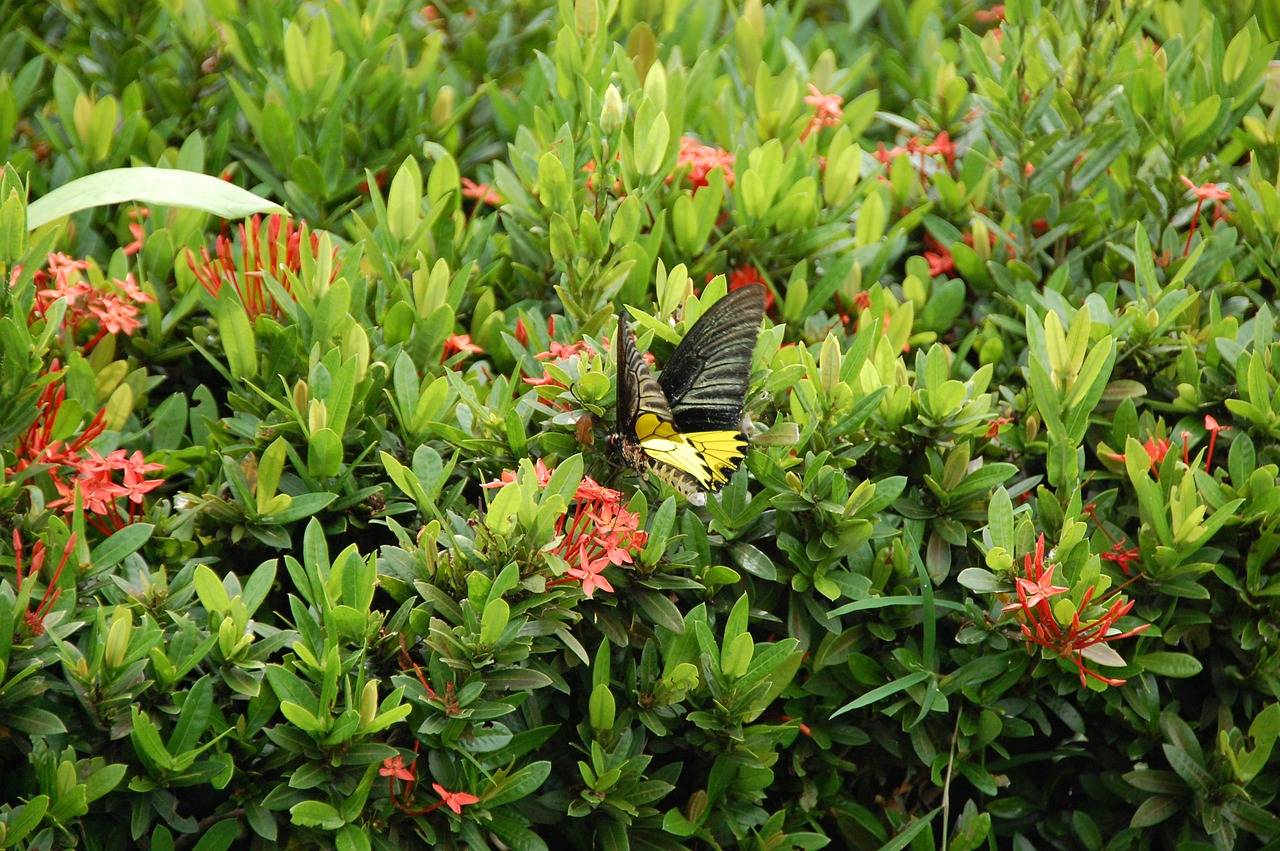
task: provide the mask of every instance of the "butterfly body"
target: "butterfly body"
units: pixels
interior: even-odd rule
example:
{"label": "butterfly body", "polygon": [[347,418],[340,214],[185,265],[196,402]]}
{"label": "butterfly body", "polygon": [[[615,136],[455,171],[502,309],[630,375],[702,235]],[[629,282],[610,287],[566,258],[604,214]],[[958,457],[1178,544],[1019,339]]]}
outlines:
{"label": "butterfly body", "polygon": [[756,285],[736,290],[712,305],[692,327],[674,353],[660,379],[655,378],[636,347],[635,337],[624,317],[619,316],[618,381],[618,432],[614,438],[627,465],[640,472],[651,473],[697,502],[726,484],[745,456],[747,442],[739,426],[748,385],[751,358],[764,310],[764,287]]}

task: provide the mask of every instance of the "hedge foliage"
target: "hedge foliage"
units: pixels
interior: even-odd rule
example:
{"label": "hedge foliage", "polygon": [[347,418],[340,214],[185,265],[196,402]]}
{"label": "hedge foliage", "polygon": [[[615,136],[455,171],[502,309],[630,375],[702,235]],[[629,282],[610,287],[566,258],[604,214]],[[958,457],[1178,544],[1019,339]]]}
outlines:
{"label": "hedge foliage", "polygon": [[[961,0],[784,3],[653,0],[299,2],[286,13],[272,0],[62,1],[11,6],[0,42],[0,272],[0,815],[0,848],[851,848],[1257,848],[1280,839],[1280,577],[1280,143],[1279,7],[1264,0],[1015,0],[994,9]],[[605,443],[614,426],[616,315],[624,308],[659,367],[707,304],[752,280],[767,283],[771,305],[753,357],[746,466],[703,508],[622,468]]]}

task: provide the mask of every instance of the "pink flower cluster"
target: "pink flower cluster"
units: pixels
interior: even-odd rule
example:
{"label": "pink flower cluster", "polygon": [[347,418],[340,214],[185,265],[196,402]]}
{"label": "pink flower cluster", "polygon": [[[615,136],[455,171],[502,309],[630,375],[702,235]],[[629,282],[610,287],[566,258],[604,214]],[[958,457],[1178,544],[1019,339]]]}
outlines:
{"label": "pink flower cluster", "polygon": [[[602,486],[585,476],[574,494],[575,510],[561,517],[555,530],[561,541],[554,552],[570,564],[566,578],[556,582],[580,581],[585,596],[591,599],[597,589],[612,593],[614,588],[602,572],[608,567],[632,563],[634,555],[647,544],[647,533],[639,529],[639,516],[622,506],[622,493]],[[540,458],[534,465],[539,485],[545,487],[552,473]],[[505,470],[499,480],[481,486],[487,488],[501,487],[515,481],[517,473]]]}

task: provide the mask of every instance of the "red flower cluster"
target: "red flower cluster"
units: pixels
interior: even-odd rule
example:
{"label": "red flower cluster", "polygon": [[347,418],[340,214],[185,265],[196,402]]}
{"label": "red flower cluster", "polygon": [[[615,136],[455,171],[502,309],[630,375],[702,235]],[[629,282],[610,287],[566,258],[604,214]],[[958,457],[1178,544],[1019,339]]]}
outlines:
{"label": "red flower cluster", "polygon": [[[581,582],[584,595],[590,599],[598,588],[611,593],[615,590],[602,573],[608,566],[632,563],[633,555],[647,544],[647,533],[638,529],[639,517],[622,506],[622,493],[600,485],[589,477],[584,477],[573,496],[576,506],[571,519],[567,513],[558,520],[556,531],[561,543],[552,551],[570,564],[565,578],[551,584],[576,580]],[[534,466],[540,487],[545,487],[552,473],[539,458]],[[501,487],[517,480],[515,471],[504,471],[498,481],[483,484],[484,488]]]}
{"label": "red flower cluster", "polygon": [[704,145],[693,137],[685,136],[680,139],[677,167],[690,166],[688,179],[694,193],[700,188],[709,184],[708,176],[712,169],[721,168],[726,186],[733,187],[735,180],[733,168],[735,159],[733,154],[720,148]]}
{"label": "red flower cluster", "polygon": [[[264,277],[269,274],[288,292],[290,288],[289,278],[281,270],[297,273],[301,268],[301,250],[304,228],[279,215],[273,214],[268,219],[264,241],[260,216],[253,216],[247,233],[244,224],[239,225],[240,262],[237,266],[232,239],[224,234],[216,238],[215,257],[211,258],[206,248],[201,249],[202,265],[197,263],[193,255],[187,254],[190,267],[207,291],[216,298],[224,283],[231,283],[251,321],[264,314],[279,318],[284,314],[272,293],[264,284]],[[315,234],[309,234],[312,257],[318,249],[319,239]]]}
{"label": "red flower cluster", "polygon": [[[44,618],[48,615],[61,592],[57,587],[62,572],[75,546],[76,536],[73,531],[64,547],[61,559],[38,604],[34,610],[28,610],[24,615],[24,622],[33,637],[44,633]],[[32,555],[29,569],[24,572],[23,557],[23,543],[16,527],[13,531],[13,544],[15,563],[17,592],[21,594],[24,580],[33,581],[37,578],[43,566],[47,551],[43,540],[38,540],[32,550]]]}
{"label": "red flower cluster", "polygon": [[[60,497],[48,503],[49,508],[62,508],[65,513],[73,513],[78,490],[83,508],[93,516],[89,521],[106,534],[123,527],[141,514],[145,495],[164,483],[164,479],[148,479],[145,474],[163,469],[164,465],[146,462],[141,451],[115,450],[103,456],[88,446],[105,428],[105,410],[100,410],[80,436],[69,442],[52,439],[53,430],[66,395],[65,385],[50,385],[46,387],[37,401],[38,417],[19,440],[14,467],[7,469],[6,475],[44,464]],[[128,499],[127,522],[117,505],[120,498]],[[114,477],[117,472],[122,473],[120,482]],[[59,367],[56,360],[52,365],[53,371]]]}
{"label": "red flower cluster", "polygon": [[1024,570],[1025,578],[1018,578],[1016,584],[1018,601],[1005,606],[1003,610],[1019,612],[1022,619],[1021,630],[1030,650],[1032,644],[1046,648],[1075,663],[1079,671],[1082,687],[1086,685],[1088,676],[1111,686],[1123,685],[1125,680],[1104,677],[1084,665],[1084,654],[1091,647],[1139,634],[1149,628],[1151,624],[1144,624],[1127,632],[1121,632],[1113,625],[1133,608],[1135,601],[1124,602],[1119,596],[1098,618],[1082,623],[1079,613],[1088,609],[1097,586],[1088,588],[1068,627],[1059,624],[1049,603],[1049,598],[1071,589],[1051,584],[1056,566],[1045,567],[1045,539],[1043,533],[1038,540],[1034,557],[1030,554],[1025,555]]}
{"label": "red flower cluster", "polygon": [[123,279],[113,279],[103,287],[96,286],[82,274],[90,268],[90,260],[77,260],[61,253],[50,253],[47,259],[47,269],[35,272],[36,295],[31,317],[44,316],[58,299],[65,299],[66,307],[62,327],[73,339],[83,329],[96,325],[97,331],[81,349],[87,354],[107,333],[132,335],[141,325],[137,317],[140,304],[155,301],[154,297],[142,291],[131,273]]}

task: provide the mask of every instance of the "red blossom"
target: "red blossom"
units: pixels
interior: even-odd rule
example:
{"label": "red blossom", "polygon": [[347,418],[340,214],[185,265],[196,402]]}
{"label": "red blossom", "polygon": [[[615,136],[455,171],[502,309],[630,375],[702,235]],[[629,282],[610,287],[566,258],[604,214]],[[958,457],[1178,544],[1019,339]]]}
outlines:
{"label": "red blossom", "polygon": [[61,328],[73,343],[80,332],[97,326],[96,333],[79,347],[86,353],[108,334],[124,333],[130,336],[141,324],[136,318],[139,311],[137,304],[156,301],[154,297],[142,291],[131,273],[124,278],[94,283],[83,274],[91,268],[91,261],[75,259],[60,253],[50,253],[46,260],[47,268],[35,272],[36,296],[29,320],[46,316],[56,301],[62,299],[66,303]]}
{"label": "red blossom", "polygon": [[[688,179],[694,195],[699,188],[709,185],[708,175],[713,169],[720,168],[726,185],[732,187],[735,181],[733,167],[735,159],[732,153],[719,148],[702,144],[695,138],[685,135],[680,141],[677,163],[677,168],[689,166]],[[668,176],[667,183],[671,182],[672,178]]]}
{"label": "red blossom", "polygon": [[1000,417],[991,421],[987,430],[984,436],[989,439],[994,439],[998,437],[1001,426],[1014,422],[1014,418],[1010,416],[1008,417]]}
{"label": "red blossom", "polygon": [[[1203,205],[1206,200],[1224,201],[1230,199],[1230,192],[1222,189],[1212,182],[1197,185],[1185,175],[1181,175],[1180,179],[1193,194],[1197,201],[1196,207],[1192,217],[1192,222],[1184,248],[1183,257],[1188,255],[1192,240],[1196,231]],[[1215,213],[1215,221],[1217,217]]]}
{"label": "red blossom", "polygon": [[486,183],[477,183],[466,177],[460,179],[462,196],[493,206],[499,206],[503,203],[504,199]]}
{"label": "red blossom", "polygon": [[379,771],[379,775],[411,782],[415,780],[416,776],[413,770],[405,765],[402,757],[398,755],[394,757],[390,757],[383,760],[383,766]]}
{"label": "red blossom", "polygon": [[974,15],[975,21],[980,23],[995,24],[1002,23],[1005,19],[1005,4],[1001,3],[988,10],[975,10]]}
{"label": "red blossom", "polygon": [[[42,635],[44,631],[44,620],[49,614],[60,595],[58,584],[61,574],[75,547],[76,533],[72,532],[64,546],[61,558],[39,602],[34,610],[30,609],[24,613],[23,621],[32,636]],[[37,578],[43,566],[47,552],[44,540],[38,540],[32,549],[30,567],[24,571],[23,544],[17,527],[13,531],[13,545],[15,564],[17,592],[21,593],[24,580],[30,583]]]}
{"label": "red blossom", "polygon": [[1205,467],[1205,471],[1208,472],[1213,458],[1218,434],[1223,431],[1232,430],[1232,426],[1226,426],[1220,425],[1214,417],[1210,415],[1205,415],[1204,422],[1204,426],[1210,435],[1210,439]]}
{"label": "red blossom", "polygon": [[945,274],[955,271],[955,264],[952,252],[935,239],[932,235],[926,234],[925,242],[933,246],[935,250],[926,250],[922,253],[929,265],[929,275],[936,276]]}
{"label": "red blossom", "polygon": [[477,803],[480,799],[472,794],[464,792],[450,792],[438,783],[433,783],[432,788],[443,799],[443,803],[449,807],[456,814],[461,814],[463,806]]}
{"label": "red blossom", "polygon": [[[614,587],[602,573],[608,567],[632,563],[635,555],[647,545],[647,533],[639,529],[639,516],[622,507],[622,493],[601,485],[588,476],[582,479],[574,495],[574,512],[563,515],[557,523],[556,532],[561,541],[552,552],[570,564],[564,579],[556,580],[550,584],[579,581],[585,596],[591,599],[597,590],[613,593]],[[499,480],[481,485],[485,488],[500,487],[516,481],[515,471],[504,471]],[[539,487],[545,487],[550,478],[550,472],[540,458],[535,464]]]}
{"label": "red blossom", "polygon": [[926,145],[913,141],[916,145],[916,149],[922,156],[931,155],[941,155],[946,162],[949,170],[954,169],[955,161],[955,147],[949,136],[949,132],[943,131],[936,136],[934,141]]}
{"label": "red blossom", "polygon": [[811,82],[808,87],[810,92],[804,99],[805,103],[814,107],[814,114],[800,136],[802,142],[812,133],[824,127],[841,124],[843,97],[837,94],[824,94]]}
{"label": "red blossom", "polygon": [[1100,555],[1102,559],[1116,564],[1126,576],[1130,575],[1129,564],[1139,560],[1141,555],[1140,548],[1125,549],[1123,541],[1115,541],[1110,550]]}
{"label": "red blossom", "polygon": [[466,334],[455,334],[446,339],[444,343],[441,361],[443,363],[459,353],[471,354],[481,354],[485,351],[479,345],[472,343],[470,335]]}

